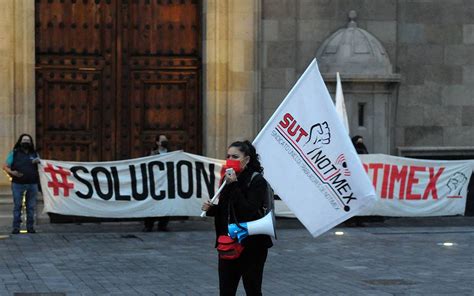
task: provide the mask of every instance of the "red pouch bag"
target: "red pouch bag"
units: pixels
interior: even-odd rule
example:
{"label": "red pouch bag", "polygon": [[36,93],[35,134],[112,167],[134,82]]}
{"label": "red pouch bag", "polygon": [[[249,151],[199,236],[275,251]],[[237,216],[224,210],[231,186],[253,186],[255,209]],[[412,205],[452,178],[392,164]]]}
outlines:
{"label": "red pouch bag", "polygon": [[219,254],[219,258],[221,259],[228,260],[234,260],[238,258],[241,254],[244,248],[238,241],[231,238],[230,236],[226,235],[220,235],[218,238],[218,242],[217,249]]}

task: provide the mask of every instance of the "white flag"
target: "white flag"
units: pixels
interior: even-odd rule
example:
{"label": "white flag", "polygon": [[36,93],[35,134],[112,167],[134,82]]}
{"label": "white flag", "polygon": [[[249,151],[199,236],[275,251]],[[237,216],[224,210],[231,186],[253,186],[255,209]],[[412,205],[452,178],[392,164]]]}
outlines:
{"label": "white flag", "polygon": [[320,74],[315,59],[289,93],[254,141],[257,150],[260,155],[266,178],[274,189],[295,215],[315,237],[371,206],[376,201],[376,194],[346,131],[338,118],[334,105]]}
{"label": "white flag", "polygon": [[336,110],[346,130],[347,134],[350,134],[348,119],[342,88],[339,72],[337,72],[337,82],[335,100]]}

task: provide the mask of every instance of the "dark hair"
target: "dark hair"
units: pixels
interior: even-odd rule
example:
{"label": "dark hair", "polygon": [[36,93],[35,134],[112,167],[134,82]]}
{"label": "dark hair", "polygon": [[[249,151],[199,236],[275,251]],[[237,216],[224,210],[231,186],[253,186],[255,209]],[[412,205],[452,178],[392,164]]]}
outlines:
{"label": "dark hair", "polygon": [[363,137],[359,135],[355,135],[357,136],[352,137],[352,139],[351,139],[353,144],[355,145],[359,139],[363,139]]}
{"label": "dark hair", "polygon": [[359,135],[355,135],[357,136],[352,137],[352,142],[358,154],[369,154],[368,151],[368,150],[363,142],[361,143],[356,142],[360,139],[363,139],[363,137]]}
{"label": "dark hair", "polygon": [[158,148],[158,144],[155,142],[158,142],[160,138],[161,135],[164,135],[166,138],[166,135],[161,133],[159,133],[155,136],[155,140],[154,145],[152,149],[153,150],[157,150]]}
{"label": "dark hair", "polygon": [[20,135],[15,145],[14,146],[13,150],[17,150],[21,148],[21,141],[24,136],[26,136],[30,138],[31,147],[31,151],[29,152],[34,152],[36,151],[35,148],[32,136],[28,134],[25,133]]}
{"label": "dark hair", "polygon": [[249,156],[250,158],[249,162],[246,166],[252,171],[260,172],[260,174],[264,170],[260,163],[259,159],[259,155],[257,153],[255,148],[252,143],[247,140],[245,141],[236,141],[229,145],[229,149],[231,147],[235,147],[239,149],[245,156]]}

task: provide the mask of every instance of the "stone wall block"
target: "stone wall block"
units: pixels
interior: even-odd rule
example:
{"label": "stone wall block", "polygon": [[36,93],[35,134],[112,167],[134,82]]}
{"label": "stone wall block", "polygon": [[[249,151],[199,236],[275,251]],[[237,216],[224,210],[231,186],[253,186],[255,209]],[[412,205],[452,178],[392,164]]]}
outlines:
{"label": "stone wall block", "polygon": [[470,65],[468,66],[463,66],[463,79],[462,83],[465,84],[469,84],[473,85],[474,83],[474,65]]}
{"label": "stone wall block", "polygon": [[367,21],[367,31],[374,35],[385,47],[387,43],[388,44],[396,43],[397,33],[397,23],[394,21]]}
{"label": "stone wall block", "polygon": [[281,19],[294,18],[296,14],[296,1],[292,0],[262,0],[263,19]]}
{"label": "stone wall block", "polygon": [[400,24],[399,27],[399,42],[403,43],[414,44],[421,44],[426,42],[425,33],[425,25],[423,24],[414,24],[411,23],[407,24]]}
{"label": "stone wall block", "polygon": [[[466,44],[474,44],[474,24],[464,24],[463,27],[463,42]],[[474,19],[473,20],[474,22]]]}
{"label": "stone wall block", "polygon": [[469,0],[465,0],[464,2],[463,11],[460,17],[463,21],[463,23],[473,23],[474,17],[474,2]]}
{"label": "stone wall block", "polygon": [[298,41],[319,42],[323,42],[327,38],[334,32],[338,30],[339,28],[334,21],[320,20],[300,20],[297,24],[298,28],[297,32],[298,36]]}
{"label": "stone wall block", "polygon": [[229,3],[231,7],[231,11],[234,13],[240,14],[240,13],[249,15],[254,13],[255,5],[255,1],[253,0],[240,0],[238,1],[230,1]]}
{"label": "stone wall block", "polygon": [[337,1],[329,0],[300,0],[298,7],[298,19],[332,19],[336,16],[337,6]]}
{"label": "stone wall block", "polygon": [[263,88],[278,88],[283,86],[286,85],[286,73],[285,68],[267,68],[263,70],[262,79],[263,80],[262,84]]}
{"label": "stone wall block", "polygon": [[273,114],[275,111],[275,109],[271,108],[264,108],[263,111],[263,122],[267,122]]}
{"label": "stone wall block", "polygon": [[451,46],[446,46],[444,56],[444,63],[448,64],[457,65],[474,65],[474,45],[449,45]]}
{"label": "stone wall block", "polygon": [[455,106],[449,106],[434,105],[424,108],[424,112],[419,114],[419,117],[423,113],[423,121],[426,126],[439,126],[443,127],[454,126],[461,126],[462,120],[462,108]]}
{"label": "stone wall block", "polygon": [[374,20],[391,21],[395,21],[397,18],[397,12],[396,10],[397,0],[366,0],[364,4],[364,9],[362,12],[366,13],[367,17]]}
{"label": "stone wall block", "polygon": [[278,35],[279,41],[289,41],[296,40],[297,36],[296,35],[296,20],[292,19],[286,19],[278,22]]}
{"label": "stone wall block", "polygon": [[462,125],[465,126],[474,126],[474,106],[464,106],[462,109]]}
{"label": "stone wall block", "polygon": [[283,42],[269,42],[266,51],[267,51],[266,56],[266,66],[273,68],[288,68],[294,66],[295,56],[296,52],[295,51],[295,42],[281,41]]}
{"label": "stone wall block", "polygon": [[254,98],[252,92],[243,90],[245,91],[234,91],[229,94],[229,105],[230,111],[229,116],[231,116],[232,120],[230,123],[231,124],[235,123],[241,115],[245,114],[248,115],[253,115],[253,105],[248,103],[250,101]]}
{"label": "stone wall block", "polygon": [[437,24],[429,24],[425,25],[426,43],[433,44],[443,44],[447,45],[454,44],[461,44],[463,39],[463,29],[461,24],[453,24],[439,23]]}
{"label": "stone wall block", "polygon": [[286,77],[286,81],[285,85],[286,89],[290,90],[296,82],[296,72],[294,68],[287,68],[286,70],[285,68]]}
{"label": "stone wall block", "polygon": [[443,143],[443,128],[434,126],[428,127],[413,126],[411,127],[406,127],[404,132],[405,134],[405,146],[441,146]]}
{"label": "stone wall block", "polygon": [[248,71],[252,71],[255,65],[253,51],[254,50],[252,46],[254,42],[243,40],[235,40],[229,43],[231,44],[230,48],[230,55],[229,57],[230,61],[229,66],[231,71],[241,72]]}
{"label": "stone wall block", "polygon": [[443,105],[452,106],[474,106],[474,86],[456,85],[452,85],[450,86],[444,86],[442,91],[442,95]]}
{"label": "stone wall block", "polygon": [[263,41],[277,41],[279,36],[279,21],[270,19],[266,19],[262,21],[263,30],[262,28],[262,31]]}
{"label": "stone wall block", "polygon": [[398,45],[398,60],[399,66],[410,65],[428,65],[443,64],[445,60],[444,55],[445,51],[445,47],[441,45],[418,44],[416,45]]}
{"label": "stone wall block", "polygon": [[406,56],[399,56],[399,60],[405,60],[409,63],[429,65],[438,64],[442,64],[443,62],[444,51],[444,47],[440,45],[422,44],[424,45],[418,45],[408,46]]}
{"label": "stone wall block", "polygon": [[[407,23],[415,23],[434,24],[442,22],[442,19],[447,18],[445,17],[453,12],[449,11],[446,11],[449,6],[455,4],[453,0],[453,4],[445,5],[446,2],[442,1],[399,1],[399,8],[403,16],[403,20]],[[462,9],[458,11],[462,14]]]}
{"label": "stone wall block", "polygon": [[409,85],[400,87],[399,102],[400,106],[422,106],[441,105],[443,101],[442,90],[443,86],[437,84],[431,83],[427,83],[422,85]]}
{"label": "stone wall block", "polygon": [[399,146],[405,146],[405,128],[403,127],[396,127],[395,130],[395,143]]}
{"label": "stone wall block", "polygon": [[461,16],[462,16],[466,6],[466,2],[473,2],[469,0],[449,0],[449,4],[445,1],[436,1],[435,4],[441,7],[441,12],[438,18],[438,23],[451,24],[461,24],[465,22]]}
{"label": "stone wall block", "polygon": [[463,79],[463,67],[456,65],[453,66],[449,65],[429,65],[424,67],[424,74],[426,72],[425,81],[429,81],[434,82],[440,84],[450,85],[455,84],[461,84]]}
{"label": "stone wall block", "polygon": [[263,92],[263,100],[265,104],[265,108],[276,110],[276,109],[284,99],[288,93],[289,89],[277,88],[273,88],[275,89],[264,89]]}
{"label": "stone wall block", "polygon": [[255,23],[253,14],[236,13],[232,15],[232,23],[230,29],[230,35],[233,39],[244,40],[253,40],[255,30],[254,27]]}
{"label": "stone wall block", "polygon": [[412,106],[408,107],[406,106],[402,106],[397,109],[397,118],[396,120],[399,126],[403,127],[408,126],[423,126],[423,116],[419,115],[424,113],[423,112],[424,108],[419,106]]}
{"label": "stone wall block", "polygon": [[474,127],[463,126],[465,127],[452,127],[444,128],[443,132],[444,144],[446,146],[473,146],[474,140]]}
{"label": "stone wall block", "polygon": [[399,73],[400,71],[402,81],[400,82],[404,85],[420,85],[424,84],[426,75],[426,67],[421,67],[418,65],[410,64],[408,64],[401,67],[400,66]]}
{"label": "stone wall block", "polygon": [[253,81],[253,72],[236,72],[230,71],[229,74],[229,87],[228,89],[232,91],[242,91],[250,89],[252,89]]}
{"label": "stone wall block", "polygon": [[298,42],[296,50],[297,52],[296,68],[296,72],[300,74],[301,75],[311,62],[316,56],[317,51],[319,47],[322,43],[306,41],[302,42]]}

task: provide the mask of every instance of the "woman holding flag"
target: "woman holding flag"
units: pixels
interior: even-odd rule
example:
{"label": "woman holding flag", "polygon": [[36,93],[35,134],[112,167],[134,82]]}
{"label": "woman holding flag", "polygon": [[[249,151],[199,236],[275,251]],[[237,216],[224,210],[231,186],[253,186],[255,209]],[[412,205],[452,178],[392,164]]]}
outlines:
{"label": "woman holding flag", "polygon": [[[248,141],[237,141],[230,145],[227,152],[226,172],[223,178],[226,184],[222,191],[217,205],[212,204],[208,201],[202,205],[202,210],[207,212],[207,216],[214,216],[216,235],[216,248],[220,242],[222,238],[228,238],[228,224],[252,221],[262,218],[262,209],[267,192],[267,182],[262,175],[263,169],[260,163],[254,146]],[[241,277],[247,295],[262,295],[261,289],[264,266],[269,248],[273,245],[271,238],[267,235],[252,235],[245,238],[240,242],[244,249],[237,258],[230,259],[219,256],[218,264],[220,295],[235,295]]]}

